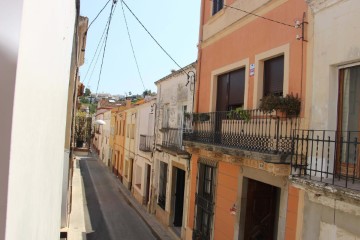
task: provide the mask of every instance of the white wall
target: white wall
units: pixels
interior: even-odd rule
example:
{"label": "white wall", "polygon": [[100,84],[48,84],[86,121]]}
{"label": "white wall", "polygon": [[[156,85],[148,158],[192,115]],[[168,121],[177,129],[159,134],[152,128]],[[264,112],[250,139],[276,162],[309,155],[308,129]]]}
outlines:
{"label": "white wall", "polygon": [[350,0],[344,1],[340,0],[324,1],[312,0],[310,4],[314,13],[314,41],[313,64],[313,77],[312,110],[311,108],[312,115],[310,128],[317,129],[336,129],[337,115],[338,81],[338,68],[345,64],[352,63],[360,63],[360,27],[359,23],[360,19],[360,1],[356,0]]}
{"label": "white wall", "polygon": [[[61,205],[61,192],[63,181],[63,171],[66,113],[72,48],[76,9],[74,0],[37,0],[33,1],[25,1],[22,8],[22,1],[0,1],[0,54],[2,60],[3,56],[2,51],[7,49],[11,68],[7,68],[8,75],[6,79],[5,86],[1,86],[1,101],[9,105],[0,111],[5,115],[5,123],[11,132],[1,136],[1,145],[5,147],[5,155],[1,150],[1,171],[5,171],[6,177],[6,164],[10,162],[8,180],[7,204],[1,199],[0,224],[3,224],[4,215],[3,208],[6,204],[7,211],[5,239],[12,240],[23,239],[46,240],[59,238]],[[1,189],[1,197],[6,196],[6,189]],[[6,185],[6,179],[1,179],[1,186]],[[7,37],[3,38],[3,30],[6,30]],[[0,238],[4,234],[0,226]],[[11,99],[15,100],[13,109]],[[13,46],[7,46],[10,40]],[[16,79],[13,71],[16,67]],[[21,19],[21,33],[19,23]],[[0,73],[5,72],[1,68]],[[17,45],[19,49],[17,54]]]}
{"label": "white wall", "polygon": [[3,239],[5,235],[6,213],[7,204],[8,188],[9,165],[10,151],[10,144],[12,124],[12,118],[15,83],[17,59],[18,59],[18,49],[22,16],[22,12],[23,0],[6,0],[4,1],[0,1],[0,109],[1,113],[0,136],[0,239]]}

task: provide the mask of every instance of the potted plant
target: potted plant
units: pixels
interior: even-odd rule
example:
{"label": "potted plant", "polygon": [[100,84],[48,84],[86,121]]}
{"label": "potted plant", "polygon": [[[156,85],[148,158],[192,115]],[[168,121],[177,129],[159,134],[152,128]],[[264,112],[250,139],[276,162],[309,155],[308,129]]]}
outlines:
{"label": "potted plant", "polygon": [[233,109],[227,113],[227,118],[230,119],[241,120],[245,120],[247,122],[251,120],[251,114],[249,113],[250,112],[245,110],[241,107],[237,107],[239,108]]}
{"label": "potted plant", "polygon": [[206,113],[196,113],[198,114],[193,114],[193,121],[196,122],[201,121],[199,122],[204,122],[210,120],[210,115]]}
{"label": "potted plant", "polygon": [[270,113],[276,110],[276,114],[281,116],[284,115],[287,117],[296,116],[300,114],[301,106],[301,99],[297,96],[299,95],[294,96],[291,92],[291,94],[288,94],[284,97],[271,94],[262,98],[260,104],[259,109],[266,113]]}
{"label": "potted plant", "polygon": [[282,104],[282,96],[278,96],[273,94],[268,94],[270,95],[265,96],[260,100],[260,104],[259,109],[266,113],[270,113],[274,111],[275,110],[279,110]]}

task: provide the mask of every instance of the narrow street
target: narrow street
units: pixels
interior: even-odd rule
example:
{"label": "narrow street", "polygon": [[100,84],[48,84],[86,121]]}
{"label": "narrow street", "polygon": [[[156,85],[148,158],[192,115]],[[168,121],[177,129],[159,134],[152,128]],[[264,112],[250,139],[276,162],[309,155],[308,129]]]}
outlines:
{"label": "narrow street", "polygon": [[87,204],[92,232],[87,234],[87,240],[113,240],[122,239],[147,240],[156,239],[151,230],[137,213],[127,199],[120,190],[117,182],[108,170],[94,157],[82,157],[79,162],[80,168],[84,183]]}

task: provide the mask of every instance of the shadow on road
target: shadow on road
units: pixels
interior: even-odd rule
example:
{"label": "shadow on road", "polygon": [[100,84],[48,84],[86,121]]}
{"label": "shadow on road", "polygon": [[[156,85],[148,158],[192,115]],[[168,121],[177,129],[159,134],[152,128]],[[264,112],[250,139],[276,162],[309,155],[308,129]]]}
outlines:
{"label": "shadow on road", "polygon": [[84,158],[79,161],[81,173],[82,175],[85,189],[85,193],[87,201],[87,204],[91,225],[94,232],[86,234],[87,240],[111,240],[108,229],[106,225],[104,217],[99,204],[97,196],[95,191],[94,184],[92,181],[86,161],[97,161],[90,158]]}

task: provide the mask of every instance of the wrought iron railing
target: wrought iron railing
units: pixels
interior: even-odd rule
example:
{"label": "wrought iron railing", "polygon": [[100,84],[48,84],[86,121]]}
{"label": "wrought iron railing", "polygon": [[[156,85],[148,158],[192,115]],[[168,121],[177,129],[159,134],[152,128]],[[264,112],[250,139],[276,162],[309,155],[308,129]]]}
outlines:
{"label": "wrought iron railing", "polygon": [[154,144],[153,140],[153,136],[147,135],[140,135],[140,140],[139,149],[142,151],[147,152],[151,152],[153,149],[153,144]]}
{"label": "wrought iron railing", "polygon": [[239,112],[234,111],[230,112],[217,112],[192,114],[192,131],[184,132],[183,140],[217,145],[251,151],[280,154],[291,154],[292,138],[293,130],[299,127],[300,119],[295,116],[284,116],[274,113],[267,113],[260,110],[242,110]]}
{"label": "wrought iron railing", "polygon": [[177,150],[182,150],[182,129],[173,128],[166,129],[168,130],[163,132],[162,146],[172,149]]}
{"label": "wrought iron railing", "polygon": [[291,162],[293,176],[300,177],[342,187],[360,190],[360,169],[359,162],[360,160],[359,149],[360,144],[359,139],[360,131],[339,131],[317,130],[294,130],[294,150]]}

